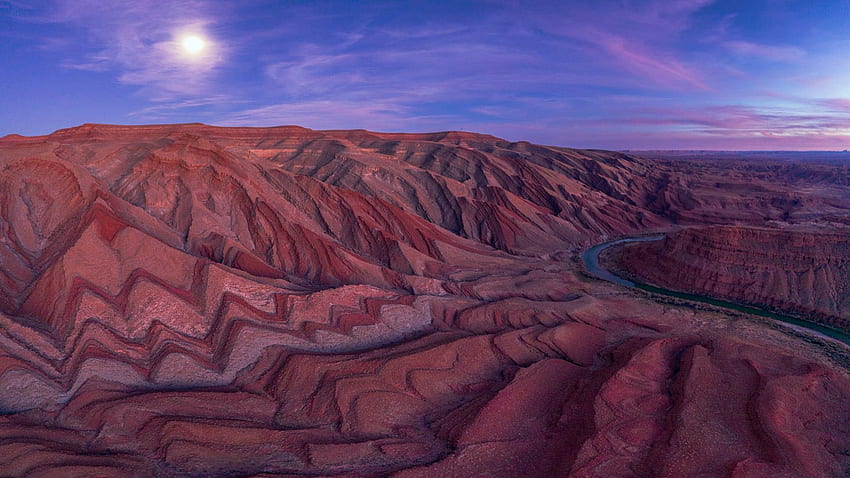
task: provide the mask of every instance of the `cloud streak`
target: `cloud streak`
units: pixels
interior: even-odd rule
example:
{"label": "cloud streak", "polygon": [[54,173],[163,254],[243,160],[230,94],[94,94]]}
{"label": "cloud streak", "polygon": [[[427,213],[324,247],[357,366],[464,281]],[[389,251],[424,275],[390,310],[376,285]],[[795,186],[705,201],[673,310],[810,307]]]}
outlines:
{"label": "cloud streak", "polygon": [[[206,94],[210,91],[212,78],[224,62],[227,54],[226,48],[210,34],[216,20],[204,12],[215,11],[206,1],[194,0],[164,4],[154,0],[101,2],[89,0],[59,0],[40,20],[47,22],[68,24],[83,30],[92,50],[81,57],[68,58],[62,64],[65,68],[98,72],[116,72],[118,81],[124,84],[141,87],[143,93],[155,101],[165,101]],[[209,46],[198,58],[189,58],[181,53],[179,36],[190,33],[204,35]]]}
{"label": "cloud streak", "polygon": [[642,51],[637,47],[633,46],[624,38],[614,35],[599,33],[589,37],[593,43],[601,46],[626,69],[635,72],[648,79],[657,85],[677,86],[682,85],[702,90],[711,90],[699,77],[699,73],[667,55],[646,51]]}
{"label": "cloud streak", "polygon": [[[91,0],[51,0],[35,9],[0,0],[0,9],[9,7],[19,25],[33,25],[19,34],[0,33],[6,42],[37,42],[33,54],[52,58],[65,78],[97,78],[95,94],[110,87],[104,79],[118,86],[103,109],[124,111],[114,122],[202,121],[224,125],[268,125],[291,123],[316,128],[366,128],[392,131],[466,129],[552,144],[618,148],[691,138],[695,147],[722,143],[723,138],[798,139],[844,136],[850,104],[842,97],[840,67],[818,69],[813,66],[837,64],[823,39],[788,35],[787,31],[801,31],[796,18],[771,9],[777,24],[755,26],[771,4],[743,2],[735,5],[711,0],[615,0],[550,2],[472,1],[455,2],[450,9],[431,3],[287,3],[262,0],[164,2],[157,0],[98,2]],[[211,46],[206,57],[194,61],[179,54],[178,38],[188,31],[205,35]]]}
{"label": "cloud streak", "polygon": [[745,41],[726,41],[721,44],[730,51],[735,54],[763,58],[769,60],[776,61],[793,62],[801,60],[805,55],[805,51],[799,47],[789,46],[766,45]]}

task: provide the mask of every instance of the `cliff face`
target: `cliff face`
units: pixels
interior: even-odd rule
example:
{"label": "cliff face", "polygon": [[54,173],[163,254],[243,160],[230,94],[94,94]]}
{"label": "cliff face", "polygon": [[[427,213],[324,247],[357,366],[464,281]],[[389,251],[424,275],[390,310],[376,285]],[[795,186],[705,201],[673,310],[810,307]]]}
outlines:
{"label": "cliff face", "polygon": [[836,327],[850,328],[850,230],[833,233],[739,227],[711,227],[695,229],[687,229],[671,235],[661,241],[631,244],[611,253],[611,263],[642,281],[672,289],[701,294],[793,312]]}
{"label": "cliff face", "polygon": [[[711,167],[699,174],[616,153],[546,147],[467,133],[383,134],[360,131],[314,131],[301,128],[215,128],[203,125],[121,126],[87,125],[41,137],[0,139],[0,470],[4,476],[474,476],[690,476],[696,474],[835,476],[850,468],[850,378],[818,349],[776,331],[639,300],[577,275],[567,253],[603,236],[668,225],[674,219],[713,221],[744,217],[753,222],[822,212],[845,218],[850,199],[833,195],[835,183],[820,176],[802,179],[812,192],[783,210],[798,181],[767,176],[756,193],[726,187],[710,200],[702,199],[725,172]],[[724,184],[746,184],[745,176],[726,178]]]}

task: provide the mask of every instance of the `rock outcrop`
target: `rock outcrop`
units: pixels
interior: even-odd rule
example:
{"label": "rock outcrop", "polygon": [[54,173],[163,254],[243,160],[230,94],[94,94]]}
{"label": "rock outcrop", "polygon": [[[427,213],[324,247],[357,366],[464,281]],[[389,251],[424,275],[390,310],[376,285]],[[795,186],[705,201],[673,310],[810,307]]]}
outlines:
{"label": "rock outcrop", "polygon": [[766,221],[824,216],[846,218],[850,203],[824,166],[811,165],[812,175],[791,179],[764,175],[758,194],[734,186],[751,182],[742,168],[727,177],[722,169],[654,162],[618,153],[546,147],[469,133],[397,134],[281,128],[218,128],[196,124],[149,126],[86,125],[39,137],[0,138],[0,476],[182,477],[187,476],[541,476],[843,476],[850,468],[850,380],[840,351],[744,320],[655,303],[578,274],[572,256],[583,246],[606,237],[683,222]]}
{"label": "rock outcrop", "polygon": [[832,232],[792,229],[772,229],[728,226],[687,229],[670,235],[661,241],[629,244],[613,251],[608,259],[613,265],[640,281],[672,289],[700,294],[790,312],[829,326],[850,330],[850,229],[836,229]]}

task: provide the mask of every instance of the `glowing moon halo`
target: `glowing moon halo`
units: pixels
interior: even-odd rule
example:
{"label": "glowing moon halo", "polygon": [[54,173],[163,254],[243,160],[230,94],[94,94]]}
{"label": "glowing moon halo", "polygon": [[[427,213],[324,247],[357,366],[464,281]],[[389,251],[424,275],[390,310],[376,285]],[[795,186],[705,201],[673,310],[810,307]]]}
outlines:
{"label": "glowing moon halo", "polygon": [[183,48],[188,54],[192,55],[196,55],[203,51],[206,46],[206,41],[202,38],[198,36],[194,35],[188,35],[182,38],[181,44]]}

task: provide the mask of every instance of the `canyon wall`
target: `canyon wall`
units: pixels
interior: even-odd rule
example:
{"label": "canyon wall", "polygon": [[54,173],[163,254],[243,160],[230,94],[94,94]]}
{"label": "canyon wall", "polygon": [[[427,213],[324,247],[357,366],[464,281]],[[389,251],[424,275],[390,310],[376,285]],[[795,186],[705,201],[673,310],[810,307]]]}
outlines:
{"label": "canyon wall", "polygon": [[850,229],[833,229],[833,233],[820,230],[770,229],[746,227],[708,227],[686,229],[668,236],[660,241],[629,244],[612,251],[608,258],[612,266],[643,282],[671,289],[715,297],[790,312],[826,325],[850,330]]}

